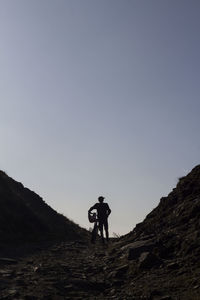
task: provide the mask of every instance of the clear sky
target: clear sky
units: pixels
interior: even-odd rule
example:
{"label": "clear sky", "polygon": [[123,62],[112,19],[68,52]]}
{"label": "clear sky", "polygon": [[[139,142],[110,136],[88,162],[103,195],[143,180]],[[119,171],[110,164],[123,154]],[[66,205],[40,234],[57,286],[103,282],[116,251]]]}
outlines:
{"label": "clear sky", "polygon": [[200,1],[195,0],[39,0],[0,0],[0,135],[1,139],[0,156],[0,168],[10,176],[36,192],[52,207],[84,227],[89,228],[86,211],[96,202],[99,195],[104,195],[112,210],[110,218],[110,233],[126,234],[158,204],[161,197],[167,195],[176,184],[179,177],[187,174],[195,165],[199,164],[200,146],[199,132],[200,126]]}

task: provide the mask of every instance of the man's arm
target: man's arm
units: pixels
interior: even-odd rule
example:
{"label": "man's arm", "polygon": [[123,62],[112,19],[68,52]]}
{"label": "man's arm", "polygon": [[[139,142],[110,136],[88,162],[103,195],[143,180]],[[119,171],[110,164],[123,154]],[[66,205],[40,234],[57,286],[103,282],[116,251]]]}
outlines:
{"label": "man's arm", "polygon": [[111,210],[108,204],[107,205],[107,216],[109,216],[111,212]]}
{"label": "man's arm", "polygon": [[95,205],[91,207],[88,211],[89,214],[93,209],[96,209],[96,203]]}

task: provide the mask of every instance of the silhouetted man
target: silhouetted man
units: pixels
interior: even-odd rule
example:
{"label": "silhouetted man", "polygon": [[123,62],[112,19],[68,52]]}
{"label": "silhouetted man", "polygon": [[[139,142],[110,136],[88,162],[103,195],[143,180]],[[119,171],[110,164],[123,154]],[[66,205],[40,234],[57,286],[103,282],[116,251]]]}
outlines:
{"label": "silhouetted man", "polygon": [[109,238],[108,227],[108,216],[110,215],[111,211],[108,204],[106,203],[104,203],[104,197],[100,196],[98,199],[99,203],[97,203],[89,209],[88,213],[90,214],[92,210],[96,209],[97,210],[97,214],[99,226],[100,233],[101,235],[102,241],[104,244],[104,238],[103,229],[105,230],[106,236],[106,238],[107,242]]}

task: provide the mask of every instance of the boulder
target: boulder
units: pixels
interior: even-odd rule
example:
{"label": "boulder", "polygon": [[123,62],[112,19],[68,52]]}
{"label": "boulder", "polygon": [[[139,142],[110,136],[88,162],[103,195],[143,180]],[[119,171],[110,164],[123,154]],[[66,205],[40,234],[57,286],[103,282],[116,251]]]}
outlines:
{"label": "boulder", "polygon": [[149,239],[151,240],[143,240],[134,242],[127,245],[121,248],[123,249],[120,250],[125,251],[123,250],[128,250],[128,259],[131,260],[138,259],[143,252],[148,252],[152,250],[156,245],[156,244],[155,240]]}
{"label": "boulder", "polygon": [[139,268],[142,269],[149,269],[151,268],[160,266],[162,264],[162,260],[158,257],[152,253],[148,252],[143,252],[140,257],[139,260]]}

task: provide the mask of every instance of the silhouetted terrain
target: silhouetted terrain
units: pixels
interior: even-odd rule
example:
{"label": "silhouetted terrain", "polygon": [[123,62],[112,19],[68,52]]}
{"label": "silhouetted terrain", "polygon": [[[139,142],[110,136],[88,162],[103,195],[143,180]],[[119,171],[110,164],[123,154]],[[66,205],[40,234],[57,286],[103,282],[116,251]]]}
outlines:
{"label": "silhouetted terrain", "polygon": [[1,278],[0,293],[0,299],[92,299],[151,300],[200,300],[200,294],[200,166],[196,166],[187,176],[180,179],[175,189],[166,197],[161,198],[159,205],[139,224],[129,233],[121,238],[110,241],[109,245],[102,246],[99,240],[96,245],[89,244],[87,240],[64,241],[20,260],[10,260],[0,257],[0,274]]}
{"label": "silhouetted terrain", "polygon": [[8,243],[16,243],[20,244],[24,242],[29,242],[44,241],[62,239],[73,240],[81,237],[81,236],[86,234],[86,230],[81,229],[80,227],[62,215],[58,213],[45,203],[42,198],[32,191],[25,187],[20,183],[7,176],[5,172],[0,171],[0,237],[1,243],[7,244]]}
{"label": "silhouetted terrain", "polygon": [[[117,268],[122,264],[123,282],[123,289],[129,293],[138,297],[142,296],[146,299],[181,299],[189,300],[200,299],[200,280],[199,276],[200,272],[200,165],[198,165],[186,176],[180,179],[175,189],[166,197],[161,198],[159,205],[148,215],[143,222],[138,224],[133,231],[121,238],[115,245],[116,253],[112,256],[115,259]],[[112,270],[114,279],[119,272]]]}

